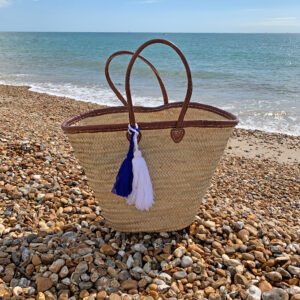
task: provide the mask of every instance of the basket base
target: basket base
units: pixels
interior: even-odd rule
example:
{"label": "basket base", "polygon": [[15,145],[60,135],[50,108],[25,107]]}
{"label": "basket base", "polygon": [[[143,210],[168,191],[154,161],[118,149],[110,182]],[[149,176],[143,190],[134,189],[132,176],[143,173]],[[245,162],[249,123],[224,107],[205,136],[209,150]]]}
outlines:
{"label": "basket base", "polygon": [[136,228],[124,228],[124,226],[119,226],[111,222],[107,221],[106,221],[105,225],[108,227],[112,228],[114,230],[121,232],[129,232],[133,233],[144,232],[168,232],[181,230],[189,226],[194,222],[195,218],[194,216],[193,218],[192,218],[185,222],[178,222],[178,226],[170,227],[160,227],[154,228],[154,226],[151,227],[153,227],[152,229],[141,226],[140,226]]}

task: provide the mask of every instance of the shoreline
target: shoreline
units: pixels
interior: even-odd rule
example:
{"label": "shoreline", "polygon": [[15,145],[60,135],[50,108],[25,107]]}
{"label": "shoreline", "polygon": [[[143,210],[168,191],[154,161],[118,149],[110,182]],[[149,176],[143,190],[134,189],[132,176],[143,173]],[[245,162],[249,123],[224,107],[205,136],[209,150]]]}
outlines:
{"label": "shoreline", "polygon": [[[85,100],[67,95],[61,95],[58,93],[47,91],[49,92],[40,91],[38,87],[27,85],[19,84],[21,85],[10,84],[4,83],[0,81],[0,86],[8,86],[26,88],[31,92],[35,93],[44,94],[50,96],[61,98],[65,98],[85,103],[95,104],[101,107],[108,106],[105,104],[100,104],[89,100]],[[278,134],[286,136],[296,137],[300,137],[300,134],[298,135],[295,133],[279,132],[270,130],[266,130],[251,128],[243,127],[239,127],[239,123],[235,129],[239,129],[249,131],[258,131],[270,134]],[[119,103],[118,105],[112,105],[114,106],[122,105]]]}
{"label": "shoreline", "polygon": [[199,211],[192,225],[177,232],[147,233],[134,234],[118,232],[105,226],[100,204],[94,197],[84,172],[75,157],[67,138],[61,130],[62,121],[85,111],[101,107],[96,104],[29,91],[27,87],[20,87],[0,85],[0,295],[5,299],[85,299],[118,300],[207,299],[211,300],[232,299],[252,299],[254,291],[257,299],[265,298],[298,300],[300,293],[300,210],[299,193],[300,137],[240,129],[235,129],[213,177],[209,188],[199,207]]}

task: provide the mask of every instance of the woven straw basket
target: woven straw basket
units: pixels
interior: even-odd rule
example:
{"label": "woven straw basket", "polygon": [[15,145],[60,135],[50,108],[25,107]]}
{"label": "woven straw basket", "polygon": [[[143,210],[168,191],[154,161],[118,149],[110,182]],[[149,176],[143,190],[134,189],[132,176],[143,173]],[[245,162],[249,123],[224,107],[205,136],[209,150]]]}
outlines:
{"label": "woven straw basket", "polygon": [[[181,229],[192,223],[205,193],[234,126],[238,123],[236,116],[215,107],[197,103],[190,103],[192,92],[192,81],[190,69],[184,55],[175,45],[168,41],[160,39],[155,39],[147,42],[138,48],[136,52],[124,51],[117,52],[108,59],[105,71],[108,82],[111,87],[124,106],[106,108],[90,111],[67,120],[62,124],[62,128],[68,137],[80,163],[84,168],[90,184],[100,204],[107,225],[117,230],[127,232],[148,232],[171,231]],[[120,166],[128,150],[128,121],[133,127],[137,121],[141,133],[139,146],[147,163],[154,191],[154,204],[149,211],[139,211],[133,206],[127,204],[125,199],[116,195],[111,192]],[[184,102],[168,103],[168,98],[165,88],[157,71],[151,63],[139,54],[147,45],[161,43],[169,46],[175,50],[180,57],[186,69],[188,84],[186,96]],[[133,65],[138,57],[150,66],[157,78],[163,94],[164,105],[155,108],[145,107],[133,107],[130,88],[130,76]],[[115,87],[110,78],[108,68],[112,58],[122,54],[128,54],[132,56],[127,69],[125,85],[127,102]]]}

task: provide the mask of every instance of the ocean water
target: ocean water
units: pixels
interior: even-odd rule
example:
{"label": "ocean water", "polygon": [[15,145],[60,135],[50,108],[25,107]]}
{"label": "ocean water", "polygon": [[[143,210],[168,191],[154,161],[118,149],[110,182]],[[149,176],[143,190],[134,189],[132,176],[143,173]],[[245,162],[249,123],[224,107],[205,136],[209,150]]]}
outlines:
{"label": "ocean water", "polygon": [[[110,89],[105,79],[104,70],[106,59],[114,52],[120,50],[136,50],[139,45],[152,38],[163,38],[172,41],[182,50],[188,61],[192,71],[193,81],[193,92],[192,101],[213,105],[229,111],[237,115],[240,120],[239,127],[295,135],[300,136],[300,34],[237,34],[127,33],[0,33],[0,84],[29,85],[33,91],[72,97],[79,100],[90,101],[107,105],[120,105],[119,101]],[[185,70],[179,58],[173,50],[164,45],[152,45],[141,53],[152,62],[158,70],[165,84],[170,101],[183,101],[186,88]],[[154,75],[147,65],[138,60],[134,66],[131,84],[135,105],[156,106],[163,103],[159,86]],[[125,72],[130,56],[126,55],[113,60],[111,64],[111,76],[117,87],[124,93]]]}

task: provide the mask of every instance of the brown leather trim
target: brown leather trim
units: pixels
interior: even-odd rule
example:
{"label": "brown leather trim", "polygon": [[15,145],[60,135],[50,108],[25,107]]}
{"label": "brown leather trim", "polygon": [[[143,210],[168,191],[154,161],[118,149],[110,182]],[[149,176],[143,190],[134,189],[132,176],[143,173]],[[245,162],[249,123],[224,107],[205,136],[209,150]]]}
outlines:
{"label": "brown leather trim", "polygon": [[[103,132],[124,131],[128,131],[128,123],[118,124],[101,124],[97,125],[71,126],[86,118],[104,115],[108,114],[128,112],[128,108],[124,106],[119,106],[117,107],[112,107],[93,110],[71,118],[63,122],[61,126],[64,132],[68,134],[82,133]],[[201,127],[220,128],[233,127],[238,124],[238,119],[235,115],[215,107],[208,105],[192,102],[187,106],[190,108],[205,110],[218,114],[226,118],[228,120],[189,120],[183,122],[183,128],[190,127]],[[173,120],[171,121],[149,122],[139,122],[138,125],[140,130],[151,130],[172,128],[176,128],[179,120]],[[177,102],[175,103],[171,103],[157,107],[145,107],[135,106],[133,111],[144,113],[155,112],[173,108],[183,107],[184,102]]]}
{"label": "brown leather trim", "polygon": [[[134,52],[125,50],[124,51],[120,51],[116,52],[109,57],[106,62],[105,69],[105,75],[108,83],[110,87],[121,102],[126,106],[127,106],[127,102],[119,91],[115,86],[111,79],[109,72],[109,66],[113,58],[114,58],[121,55],[134,55]],[[156,69],[147,59],[140,55],[138,55],[138,59],[139,58],[143,61],[151,68],[155,75],[157,79],[161,89],[163,97],[164,103],[164,104],[168,104],[168,96],[163,82],[157,70]]]}
{"label": "brown leather trim", "polygon": [[129,116],[129,122],[131,126],[135,127],[135,121],[134,110],[132,102],[131,92],[130,85],[130,77],[133,66],[136,60],[139,55],[144,49],[150,45],[155,44],[163,44],[168,46],[172,48],[179,56],[186,70],[187,80],[188,81],[186,94],[185,99],[183,103],[181,111],[179,115],[176,127],[181,129],[183,126],[184,118],[191,99],[193,86],[192,85],[192,80],[191,71],[187,61],[185,57],[181,51],[176,45],[169,41],[164,39],[152,39],[142,44],[136,51],[132,57],[127,68],[125,80],[125,88],[128,106]]}

